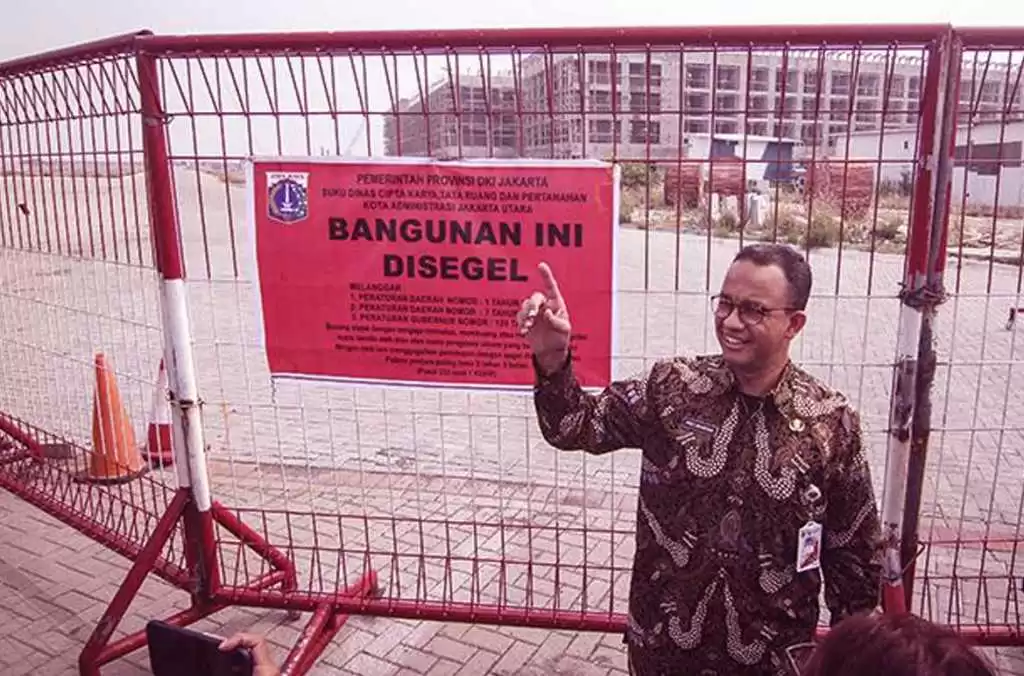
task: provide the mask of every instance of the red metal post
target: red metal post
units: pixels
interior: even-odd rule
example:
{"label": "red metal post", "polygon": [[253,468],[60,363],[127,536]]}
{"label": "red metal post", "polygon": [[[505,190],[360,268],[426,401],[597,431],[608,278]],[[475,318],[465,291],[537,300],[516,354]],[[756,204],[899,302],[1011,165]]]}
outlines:
{"label": "red metal post", "polygon": [[[910,226],[900,298],[901,302],[898,325],[887,443],[887,459],[881,510],[884,550],[882,603],[887,611],[902,612],[910,603],[910,590],[904,586],[902,553],[906,551],[901,543],[907,487],[907,479],[916,391],[918,356],[923,317],[922,294],[925,288],[927,263],[935,195],[935,149],[939,144],[938,137],[942,110],[940,106],[945,76],[947,52],[944,38],[935,40],[929,47],[920,106],[920,121]],[[903,596],[904,603],[895,602],[897,596]]]}
{"label": "red metal post", "polygon": [[937,363],[933,329],[938,307],[945,298],[944,282],[950,215],[952,166],[956,137],[962,45],[952,29],[942,46],[943,69],[938,98],[935,102],[937,135],[932,150],[932,162],[935,174],[930,201],[928,237],[921,268],[916,271],[922,283],[915,290],[922,314],[915,376],[912,430],[903,516],[900,559],[907,606],[911,610],[917,556],[919,552],[919,522],[931,426],[932,401],[931,396]]}
{"label": "red metal post", "polygon": [[166,137],[166,117],[163,111],[156,58],[148,54],[140,53],[137,58],[137,64],[143,127],[143,145],[147,194],[149,202],[149,214],[156,255],[156,267],[164,279],[180,280],[184,278],[185,272],[178,236],[177,216]]}
{"label": "red metal post", "polygon": [[44,456],[39,444],[34,437],[4,415],[0,414],[0,431],[22,445],[35,458],[40,459]]}
{"label": "red metal post", "polygon": [[186,561],[195,581],[194,593],[207,600],[219,583],[209,484],[206,462],[186,295],[184,284],[185,273],[166,133],[167,120],[161,99],[156,56],[139,52],[137,62],[143,129],[143,143],[149,204],[157,267],[161,277],[161,303],[163,310],[165,342],[164,362],[171,391],[174,461],[180,486],[190,486],[192,497],[184,513]]}

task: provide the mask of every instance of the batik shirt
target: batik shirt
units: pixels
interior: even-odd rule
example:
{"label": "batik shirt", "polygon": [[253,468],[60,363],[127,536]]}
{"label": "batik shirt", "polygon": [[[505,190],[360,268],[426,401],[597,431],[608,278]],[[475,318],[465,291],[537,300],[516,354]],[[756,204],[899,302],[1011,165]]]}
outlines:
{"label": "batik shirt", "polygon": [[[789,655],[811,640],[819,618],[819,595],[823,578],[832,624],[851,614],[874,609],[879,601],[881,548],[877,508],[862,444],[859,417],[846,398],[791,363],[772,392],[760,398],[743,395],[720,355],[658,362],[645,378],[617,382],[596,396],[582,391],[573,374],[571,363],[549,377],[538,374],[534,400],[544,438],[556,448],[600,454],[622,448],[643,449],[636,538],[626,637],[632,669],[637,675],[688,674],[696,676],[793,673]],[[821,524],[820,567],[797,573],[798,534],[807,523]]]}

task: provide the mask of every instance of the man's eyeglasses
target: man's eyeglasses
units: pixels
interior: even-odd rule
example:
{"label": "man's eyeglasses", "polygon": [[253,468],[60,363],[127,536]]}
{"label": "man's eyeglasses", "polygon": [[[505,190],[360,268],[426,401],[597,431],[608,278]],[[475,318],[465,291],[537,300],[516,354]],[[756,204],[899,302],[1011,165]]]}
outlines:
{"label": "man's eyeglasses", "polygon": [[796,312],[798,308],[783,307],[779,308],[771,308],[755,303],[746,301],[738,303],[727,296],[717,295],[711,299],[715,317],[720,320],[724,320],[737,310],[740,321],[749,326],[760,324],[771,314],[775,312]]}

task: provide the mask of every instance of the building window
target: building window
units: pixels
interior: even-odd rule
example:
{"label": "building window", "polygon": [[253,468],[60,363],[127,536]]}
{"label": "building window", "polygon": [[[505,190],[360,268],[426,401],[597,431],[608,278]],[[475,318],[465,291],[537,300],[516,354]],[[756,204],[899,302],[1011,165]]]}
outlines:
{"label": "building window", "polygon": [[707,94],[687,94],[685,104],[685,109],[683,112],[687,114],[704,113],[710,111],[710,96]]}
{"label": "building window", "polygon": [[920,96],[920,78],[915,76],[909,78],[908,85],[908,98],[917,100]]}
{"label": "building window", "polygon": [[688,133],[707,133],[709,129],[709,121],[706,119],[690,119],[685,122],[685,131]]}
{"label": "building window", "polygon": [[629,85],[630,89],[634,90],[645,89],[648,85],[652,88],[661,88],[662,68],[661,64],[651,62],[649,72],[646,63],[629,63],[629,70],[630,80]]}
{"label": "building window", "polygon": [[768,92],[770,88],[770,70],[767,68],[760,67],[752,69],[749,83],[749,90],[756,92]]}
{"label": "building window", "polygon": [[818,93],[819,83],[818,71],[805,71],[803,74],[803,93],[813,95]]}
{"label": "building window", "polygon": [[739,97],[734,94],[720,94],[716,96],[715,108],[715,112],[724,115],[735,115],[742,112],[740,105]]}
{"label": "building window", "polygon": [[861,74],[858,79],[857,93],[859,96],[876,97],[879,95],[879,76],[874,74]]}
{"label": "building window", "polygon": [[686,88],[701,89],[710,89],[710,67],[702,64],[700,65],[687,65],[685,69],[685,76],[686,80],[685,84]]}
{"label": "building window", "polygon": [[592,143],[605,144],[612,143],[619,137],[621,129],[621,122],[617,121],[613,124],[611,120],[590,120],[588,123],[588,141]]}
{"label": "building window", "polygon": [[716,86],[717,90],[732,91],[739,91],[741,80],[741,72],[739,66],[719,66],[717,71]]}
{"label": "building window", "polygon": [[795,92],[798,87],[799,72],[794,69],[790,69],[784,73],[781,68],[776,68],[776,92],[781,94],[784,90],[788,94]]}
{"label": "building window", "polygon": [[833,73],[832,75],[831,94],[843,96],[850,94],[850,75],[847,73]]}
{"label": "building window", "polygon": [[608,61],[591,60],[588,64],[588,82],[592,84],[609,85],[611,82],[609,63]]}
{"label": "building window", "polygon": [[1001,167],[1022,167],[1022,141],[1015,142],[984,144],[973,144],[969,146],[956,146],[954,157],[954,167],[965,167],[969,171],[982,175],[997,176]]}
{"label": "building window", "polygon": [[495,122],[492,127],[494,131],[493,136],[495,147],[513,148],[516,146],[517,130],[516,116],[509,114],[504,114],[499,116],[495,115]]}
{"label": "building window", "polygon": [[612,110],[612,100],[610,91],[591,90],[590,93],[591,111],[596,112],[607,112]]}
{"label": "building window", "polygon": [[905,78],[900,75],[893,75],[889,82],[889,97],[896,98],[902,99],[905,95]]}
{"label": "building window", "polygon": [[645,143],[656,144],[660,143],[660,123],[656,122],[636,121],[632,121],[630,129],[630,143]]}
{"label": "building window", "polygon": [[630,95],[629,104],[629,108],[630,112],[638,113],[649,112],[656,113],[661,111],[661,99],[660,94],[654,93],[647,95],[642,92],[634,92]]}

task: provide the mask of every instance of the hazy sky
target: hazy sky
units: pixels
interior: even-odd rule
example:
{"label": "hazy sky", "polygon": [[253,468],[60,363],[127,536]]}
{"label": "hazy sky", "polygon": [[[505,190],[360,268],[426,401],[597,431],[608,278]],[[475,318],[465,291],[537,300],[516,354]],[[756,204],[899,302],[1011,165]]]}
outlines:
{"label": "hazy sky", "polygon": [[[1024,2],[1017,0],[729,0],[714,2],[675,0],[91,0],[0,0],[0,5],[17,5],[18,11],[5,11],[0,26],[0,60],[145,28],[164,34],[238,32],[396,30],[409,29],[673,25],[869,23],[952,23],[956,25],[1021,26],[1024,31]],[[215,117],[188,119],[180,113],[211,106],[200,101],[205,91],[198,71],[189,76],[180,62],[167,72],[168,91],[165,108],[176,121],[170,127],[172,157],[194,156],[287,155],[318,154],[338,146],[347,156],[382,153],[383,116],[373,116],[367,125],[359,115],[344,115],[336,124],[323,115],[310,121],[290,116],[277,127],[274,118],[228,116],[223,130]],[[383,112],[392,109],[386,77],[377,58],[365,87],[369,110]],[[349,64],[339,55],[338,109],[359,112],[358,87],[344,78]],[[395,80],[398,97],[418,94],[415,64],[406,57]],[[224,88],[227,109],[232,105],[230,65],[221,60],[209,66]],[[307,88],[311,110],[327,110],[323,88],[315,76]],[[260,102],[260,77],[254,69],[249,75],[253,110],[270,110],[269,104]],[[191,77],[197,101],[186,106],[174,88]],[[433,57],[428,68],[428,80],[439,78],[445,57]],[[94,143],[74,130],[61,130],[75,136],[75,150],[91,149]],[[285,109],[294,89],[282,78],[281,106]],[[456,68],[464,72],[477,61],[468,57]],[[31,149],[36,141],[27,137],[22,141]],[[487,68],[509,68],[496,62]]]}
{"label": "hazy sky", "polygon": [[684,25],[805,23],[946,22],[962,25],[1024,25],[1024,4],[1018,0],[774,0],[725,0],[717,2],[657,0],[213,0],[0,0],[0,4],[17,6],[17,11],[4,10],[0,30],[0,59],[142,28],[166,33],[308,30],[340,30],[589,25]]}

